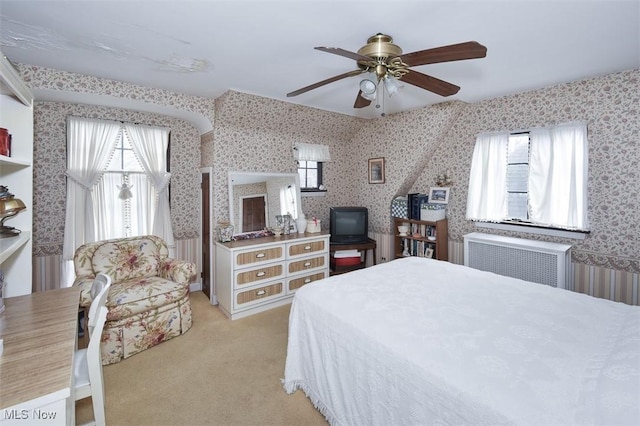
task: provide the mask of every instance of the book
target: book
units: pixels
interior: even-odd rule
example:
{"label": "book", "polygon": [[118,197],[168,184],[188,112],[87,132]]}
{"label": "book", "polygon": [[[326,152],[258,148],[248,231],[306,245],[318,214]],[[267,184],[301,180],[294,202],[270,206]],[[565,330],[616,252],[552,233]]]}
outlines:
{"label": "book", "polygon": [[414,194],[408,194],[412,196],[409,205],[411,219],[420,220],[421,218],[421,209],[423,205],[428,203],[428,194],[416,193]]}
{"label": "book", "polygon": [[343,250],[335,251],[332,255],[332,257],[337,258],[360,257],[361,253],[356,249],[352,249],[354,250]]}
{"label": "book", "polygon": [[411,193],[407,195],[407,218],[410,219],[419,219],[419,215],[417,218],[413,216],[413,208],[414,198],[418,195],[420,195],[417,193]]}

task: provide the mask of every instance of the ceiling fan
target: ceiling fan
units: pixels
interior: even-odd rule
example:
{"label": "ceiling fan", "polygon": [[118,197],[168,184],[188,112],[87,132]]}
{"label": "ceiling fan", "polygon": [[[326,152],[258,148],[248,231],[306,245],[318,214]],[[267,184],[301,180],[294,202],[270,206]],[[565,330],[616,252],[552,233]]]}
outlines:
{"label": "ceiling fan", "polygon": [[402,49],[394,43],[391,36],[380,33],[368,38],[366,45],[359,49],[357,53],[340,48],[324,47],[316,47],[314,49],[356,60],[358,69],[341,74],[288,93],[286,97],[293,97],[345,78],[370,73],[370,77],[361,81],[360,88],[354,104],[354,108],[362,108],[368,106],[376,97],[379,84],[391,94],[395,93],[400,87],[398,80],[432,92],[442,96],[449,96],[457,93],[461,87],[422,73],[409,68],[422,65],[486,57],[486,47],[474,41],[467,42],[434,48],[403,54]]}

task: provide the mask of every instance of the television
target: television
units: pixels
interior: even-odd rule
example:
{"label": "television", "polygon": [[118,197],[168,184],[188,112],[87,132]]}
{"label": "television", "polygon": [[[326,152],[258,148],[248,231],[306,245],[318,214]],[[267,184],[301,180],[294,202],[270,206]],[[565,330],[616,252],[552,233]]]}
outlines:
{"label": "television", "polygon": [[351,244],[364,243],[368,242],[368,209],[365,207],[355,207],[330,207],[330,242],[333,244]]}

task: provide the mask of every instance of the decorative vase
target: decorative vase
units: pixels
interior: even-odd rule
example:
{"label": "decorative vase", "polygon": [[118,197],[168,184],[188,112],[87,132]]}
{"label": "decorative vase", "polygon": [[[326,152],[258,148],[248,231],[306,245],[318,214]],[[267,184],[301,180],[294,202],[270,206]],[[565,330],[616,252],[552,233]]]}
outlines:
{"label": "decorative vase", "polygon": [[404,225],[400,225],[399,227],[398,225],[399,236],[407,236],[410,229],[409,226]]}
{"label": "decorative vase", "polygon": [[296,221],[295,220],[298,233],[302,234],[306,232],[305,231],[307,226],[307,220],[304,214],[301,213],[297,220]]}
{"label": "decorative vase", "polygon": [[291,222],[290,224],[291,219],[291,215],[277,215],[276,218],[277,226],[282,228],[284,236],[285,235],[289,235],[290,234]]}
{"label": "decorative vase", "polygon": [[218,241],[223,242],[228,242],[232,241],[233,236],[234,228],[229,222],[225,222],[221,221],[222,222],[218,222],[218,226],[215,228],[217,236]]}

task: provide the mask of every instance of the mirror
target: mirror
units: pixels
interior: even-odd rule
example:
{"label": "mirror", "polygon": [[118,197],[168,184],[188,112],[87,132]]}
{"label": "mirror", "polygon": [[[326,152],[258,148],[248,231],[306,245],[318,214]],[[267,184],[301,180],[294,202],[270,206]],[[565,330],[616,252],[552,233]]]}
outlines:
{"label": "mirror", "polygon": [[229,172],[229,218],[234,227],[234,235],[262,230],[276,225],[276,215],[290,214],[294,220],[298,217],[300,210],[300,196],[299,175],[294,173]]}

